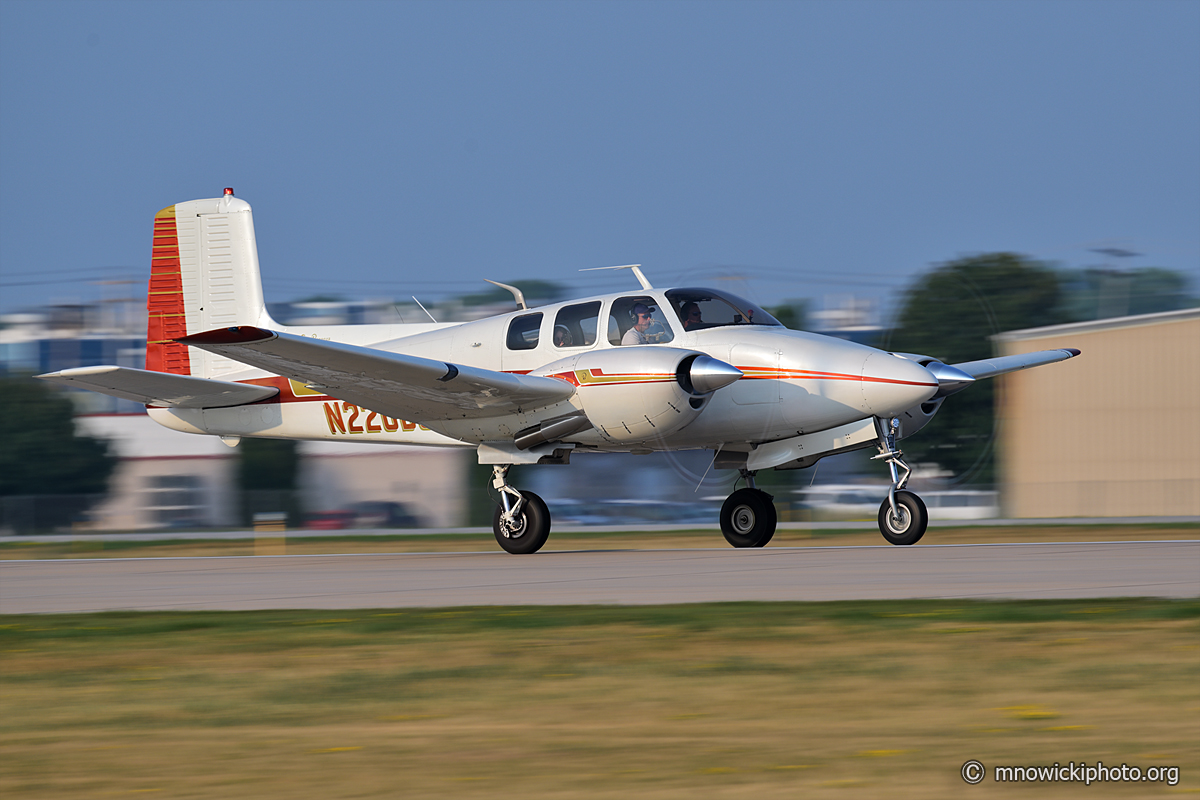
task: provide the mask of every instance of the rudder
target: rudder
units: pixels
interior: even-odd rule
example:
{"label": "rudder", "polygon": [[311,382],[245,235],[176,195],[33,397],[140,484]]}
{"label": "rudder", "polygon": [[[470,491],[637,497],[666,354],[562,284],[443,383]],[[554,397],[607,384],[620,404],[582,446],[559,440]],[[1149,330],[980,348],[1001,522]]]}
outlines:
{"label": "rudder", "polygon": [[146,355],[146,370],[178,374],[191,374],[188,346],[177,343],[174,339],[187,334],[176,220],[176,207],[171,205],[155,214],[152,253],[152,260],[147,299],[148,321]]}

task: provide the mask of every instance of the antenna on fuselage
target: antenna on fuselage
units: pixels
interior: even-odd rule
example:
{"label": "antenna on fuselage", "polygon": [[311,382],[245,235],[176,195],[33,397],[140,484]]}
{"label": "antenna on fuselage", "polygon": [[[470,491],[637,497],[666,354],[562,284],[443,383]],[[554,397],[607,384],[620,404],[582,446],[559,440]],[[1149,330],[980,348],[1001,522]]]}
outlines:
{"label": "antenna on fuselage", "polygon": [[433,316],[420,302],[415,296],[411,296],[414,301],[426,314],[436,325],[437,322]]}
{"label": "antenna on fuselage", "polygon": [[528,308],[522,292],[518,287],[508,285],[487,279],[483,280],[498,287],[504,288],[512,293],[516,302],[522,310],[527,310]]}
{"label": "antenna on fuselage", "polygon": [[654,288],[642,272],[640,268],[641,264],[626,265],[580,269],[579,271],[614,270],[621,269],[630,269],[638,280],[642,288],[646,290],[651,290]]}

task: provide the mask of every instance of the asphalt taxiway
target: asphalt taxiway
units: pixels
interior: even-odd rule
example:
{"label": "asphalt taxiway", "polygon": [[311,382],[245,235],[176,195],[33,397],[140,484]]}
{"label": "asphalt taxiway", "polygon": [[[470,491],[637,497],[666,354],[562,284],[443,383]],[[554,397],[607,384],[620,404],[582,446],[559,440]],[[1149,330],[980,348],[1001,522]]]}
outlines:
{"label": "asphalt taxiway", "polygon": [[494,605],[646,604],[736,601],[820,601],[870,599],[947,598],[981,599],[1147,597],[1185,598],[1200,596],[1200,540],[1101,542],[785,548],[543,552],[532,556],[512,556],[502,552],[116,559],[0,561],[0,613],[56,613],[105,611],[395,608]]}

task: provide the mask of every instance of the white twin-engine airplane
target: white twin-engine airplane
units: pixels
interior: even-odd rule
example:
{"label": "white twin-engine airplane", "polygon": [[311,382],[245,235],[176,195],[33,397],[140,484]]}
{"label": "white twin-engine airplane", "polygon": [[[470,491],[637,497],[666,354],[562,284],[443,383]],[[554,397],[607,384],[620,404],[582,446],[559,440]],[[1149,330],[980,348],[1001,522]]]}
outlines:
{"label": "white twin-engine airplane", "polygon": [[763,309],[726,292],[702,288],[655,289],[635,265],[640,291],[592,297],[528,309],[520,292],[510,287],[520,310],[472,322],[288,327],[274,322],[264,305],[251,207],[226,188],[224,197],[179,203],[155,215],[145,370],[106,365],[63,370],[40,378],[145,403],[152,419],[173,430],[219,436],[232,445],[242,436],[300,439],[333,439],[475,448],[481,464],[491,465],[500,503],[494,515],[495,538],[507,553],[534,554],[546,542],[552,522],[543,499],[508,483],[513,464],[568,464],[573,453],[706,449],[714,452],[713,468],[738,469],[747,486],[731,493],[720,513],[721,532],[733,547],[762,547],[773,537],[777,517],[770,495],[754,487],[759,470],[807,468],[828,455],[876,446],[894,481],[877,517],[883,537],[897,546],[915,544],[927,529],[928,513],[919,497],[905,488],[910,472],[895,442],[925,427],[948,396],[985,377],[1068,359],[1080,351],[1063,349],[949,365],[929,356],[892,353],[821,335],[787,329]]}

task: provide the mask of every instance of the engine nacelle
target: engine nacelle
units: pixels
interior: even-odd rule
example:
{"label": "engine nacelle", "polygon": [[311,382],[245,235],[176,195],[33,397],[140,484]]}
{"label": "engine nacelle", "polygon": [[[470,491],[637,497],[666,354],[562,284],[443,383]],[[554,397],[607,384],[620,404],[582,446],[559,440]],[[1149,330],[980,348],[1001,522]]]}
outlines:
{"label": "engine nacelle", "polygon": [[895,416],[901,421],[898,438],[906,438],[916,433],[930,422],[941,407],[945,398],[935,398],[908,409]]}
{"label": "engine nacelle", "polygon": [[939,373],[945,366],[942,362],[932,356],[898,352],[892,354],[920,364],[930,370],[939,380],[939,392],[932,398],[896,415],[901,422],[897,437],[902,439],[915,434],[929,423],[940,409],[946,396],[967,387],[965,384],[953,379],[945,380]]}
{"label": "engine nacelle", "polygon": [[656,440],[680,430],[699,416],[712,393],[740,378],[743,373],[728,364],[695,351],[653,346],[630,347],[588,352],[554,362],[531,374],[565,379],[577,387],[576,397],[588,419],[602,437],[611,443],[636,444]]}

